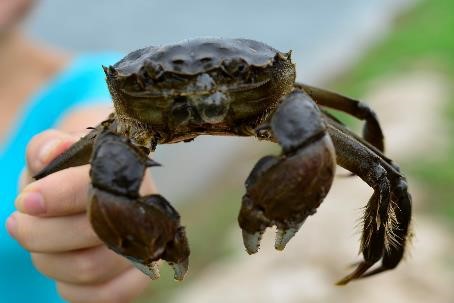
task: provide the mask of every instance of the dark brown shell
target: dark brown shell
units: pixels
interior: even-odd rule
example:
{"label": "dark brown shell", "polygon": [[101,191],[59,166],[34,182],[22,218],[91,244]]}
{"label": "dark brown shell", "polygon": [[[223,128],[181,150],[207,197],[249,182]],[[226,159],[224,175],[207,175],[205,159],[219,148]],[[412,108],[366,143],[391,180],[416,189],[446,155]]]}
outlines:
{"label": "dark brown shell", "polygon": [[[261,42],[247,39],[198,38],[159,47],[149,47],[132,52],[113,66],[104,68],[120,128],[137,142],[144,142],[153,136],[161,138],[159,143],[188,140],[202,134],[248,134],[275,109],[281,97],[293,90],[295,78],[295,65],[292,63],[290,53],[283,53]],[[215,98],[218,105],[213,106]],[[249,131],[239,131],[245,128]]]}
{"label": "dark brown shell", "polygon": [[137,50],[129,54],[124,58],[113,66],[120,76],[127,76],[139,73],[140,69],[147,65],[163,72],[170,72],[187,75],[196,75],[221,66],[223,62],[227,64],[232,60],[244,60],[247,65],[256,66],[265,66],[273,63],[273,59],[279,51],[261,42],[247,39],[197,38],[159,47],[149,47]]}

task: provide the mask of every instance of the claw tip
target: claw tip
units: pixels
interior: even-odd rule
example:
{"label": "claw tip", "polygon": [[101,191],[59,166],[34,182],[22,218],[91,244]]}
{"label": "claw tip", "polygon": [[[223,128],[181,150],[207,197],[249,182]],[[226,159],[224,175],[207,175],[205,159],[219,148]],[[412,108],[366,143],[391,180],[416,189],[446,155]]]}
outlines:
{"label": "claw tip", "polygon": [[354,280],[359,279],[364,277],[364,274],[373,264],[363,261],[364,262],[359,263],[354,271],[337,282],[336,281],[336,285],[341,286],[345,285]]}
{"label": "claw tip", "polygon": [[260,245],[260,241],[264,232],[264,231],[252,233],[246,232],[248,231],[243,230],[242,232],[243,240],[244,245],[246,249],[246,252],[250,255],[257,253],[259,249]]}
{"label": "claw tip", "polygon": [[275,249],[279,251],[283,251],[285,249],[285,245],[281,245],[275,244]]}
{"label": "claw tip", "polygon": [[343,278],[335,283],[336,286],[344,286],[350,282],[350,279],[348,277],[344,277],[346,278]]}
{"label": "claw tip", "polygon": [[177,263],[169,262],[169,265],[173,268],[174,272],[174,280],[179,282],[183,281],[184,278],[188,270],[188,268],[189,264],[188,259],[186,259],[182,261]]}
{"label": "claw tip", "polygon": [[295,235],[301,227],[303,223],[302,221],[301,223],[300,223],[294,227],[293,227],[286,229],[278,229],[276,234],[275,245],[275,249],[280,251],[284,250],[287,244]]}
{"label": "claw tip", "polygon": [[152,262],[148,265],[143,264],[139,262],[132,260],[130,260],[137,269],[138,269],[148,276],[153,280],[155,280],[159,279],[160,276],[158,263],[156,262]]}

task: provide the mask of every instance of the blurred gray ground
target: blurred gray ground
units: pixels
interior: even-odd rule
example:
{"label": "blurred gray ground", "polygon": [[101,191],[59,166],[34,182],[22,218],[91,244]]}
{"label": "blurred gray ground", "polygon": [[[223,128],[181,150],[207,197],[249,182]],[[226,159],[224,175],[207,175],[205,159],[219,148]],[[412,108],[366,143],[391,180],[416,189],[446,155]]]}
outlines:
{"label": "blurred gray ground", "polygon": [[[201,0],[197,1],[103,0],[83,0],[75,1],[41,0],[37,9],[27,24],[27,30],[32,36],[76,53],[91,51],[118,50],[125,53],[139,47],[169,43],[197,36],[244,37],[261,40],[281,50],[293,49],[298,71],[298,79],[307,83],[322,84],[324,79],[331,78],[341,70],[351,65],[370,43],[380,38],[387,30],[394,16],[414,2],[414,0],[350,0],[338,1],[326,0],[314,1],[310,0],[274,1],[269,0],[253,1],[236,0],[224,1]],[[155,159],[165,166],[152,170],[161,192],[176,203],[182,202],[192,192],[202,190],[206,181],[216,176],[226,168],[224,164],[235,158],[237,151],[243,148],[254,148],[256,141],[243,139],[200,137],[190,144],[179,144],[172,146],[159,146]]]}

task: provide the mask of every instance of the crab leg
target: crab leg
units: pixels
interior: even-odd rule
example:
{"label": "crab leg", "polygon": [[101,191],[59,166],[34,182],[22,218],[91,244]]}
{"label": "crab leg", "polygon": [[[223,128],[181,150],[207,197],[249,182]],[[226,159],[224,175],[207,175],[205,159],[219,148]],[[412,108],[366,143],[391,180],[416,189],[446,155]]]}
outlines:
{"label": "crab leg", "polygon": [[[332,125],[329,125],[328,131],[336,149],[337,163],[360,177],[375,190],[366,207],[363,222],[363,232],[361,242],[361,249],[364,259],[352,273],[339,281],[337,285],[343,285],[353,280],[375,274],[396,267],[403,257],[409,233],[409,229],[411,214],[411,197],[407,190],[406,180],[393,165],[384,160],[381,154],[373,151],[359,141]],[[380,258],[383,262],[378,269],[367,272]]]}
{"label": "crab leg", "polygon": [[114,114],[111,114],[106,120],[102,122],[94,128],[91,128],[90,132],[75,143],[67,150],[63,153],[56,157],[50,164],[45,167],[37,174],[33,177],[37,180],[58,171],[71,167],[84,165],[89,163],[93,148],[93,145],[95,141],[97,136],[106,128],[110,128],[112,129],[116,128],[116,124],[114,118],[113,119]]}
{"label": "crab leg", "polygon": [[159,195],[139,196],[139,190],[146,167],[160,165],[149,159],[143,151],[132,145],[128,139],[120,137],[109,131],[104,131],[98,137],[95,143],[91,164],[90,176],[92,181],[91,199],[88,208],[89,218],[96,233],[107,245],[111,249],[130,260],[135,266],[153,279],[159,278],[159,273],[156,262],[160,259],[166,260],[174,270],[176,280],[182,280],[187,272],[188,266],[189,249],[184,228],[180,224],[180,218],[177,212],[166,199]]}
{"label": "crab leg", "polygon": [[281,155],[275,156],[266,156],[259,160],[245,182],[246,192],[242,200],[242,205],[238,219],[243,235],[244,244],[248,253],[252,254],[258,251],[261,237],[267,227],[276,225],[278,230],[276,237],[275,249],[282,250],[290,239],[294,236],[308,216],[314,214],[316,210],[330,189],[335,170],[335,157],[333,145],[329,136],[326,131],[326,125],[317,106],[308,95],[301,91],[295,91],[286,96],[273,116],[269,125],[260,128],[260,132],[264,132],[264,127],[269,127],[268,132],[272,132],[272,140],[278,142],[282,147],[283,151]]}
{"label": "crab leg", "polygon": [[380,156],[381,159],[391,165],[397,172],[401,171],[399,167],[394,161],[387,157],[378,149],[370,143],[346,127],[345,125],[338,121],[328,113],[322,111],[324,119],[329,124],[329,128],[333,128],[341,132],[347,136],[352,138],[368,148],[371,152],[375,153]]}
{"label": "crab leg", "polygon": [[376,114],[367,104],[349,98],[333,92],[311,86],[301,83],[296,83],[295,87],[302,89],[312,97],[315,102],[319,105],[331,108],[345,112],[361,120],[365,120],[365,124],[363,130],[363,135],[366,140],[382,152],[384,151],[384,136]]}

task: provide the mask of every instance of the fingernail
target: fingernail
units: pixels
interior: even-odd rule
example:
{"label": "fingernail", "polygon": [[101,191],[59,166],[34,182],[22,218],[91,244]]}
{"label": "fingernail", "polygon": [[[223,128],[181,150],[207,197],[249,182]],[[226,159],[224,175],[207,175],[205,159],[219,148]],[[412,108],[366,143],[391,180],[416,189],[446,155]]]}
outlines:
{"label": "fingernail", "polygon": [[11,237],[15,237],[15,235],[17,228],[17,221],[14,214],[12,214],[6,221],[6,228]]}
{"label": "fingernail", "polygon": [[44,164],[48,163],[52,154],[55,149],[62,141],[61,139],[52,139],[44,144],[41,148],[39,152],[38,158],[41,163]]}
{"label": "fingernail", "polygon": [[38,215],[43,214],[47,211],[46,210],[43,197],[40,193],[36,192],[22,192],[24,193],[20,194],[16,200],[16,208],[22,212],[32,215]]}

